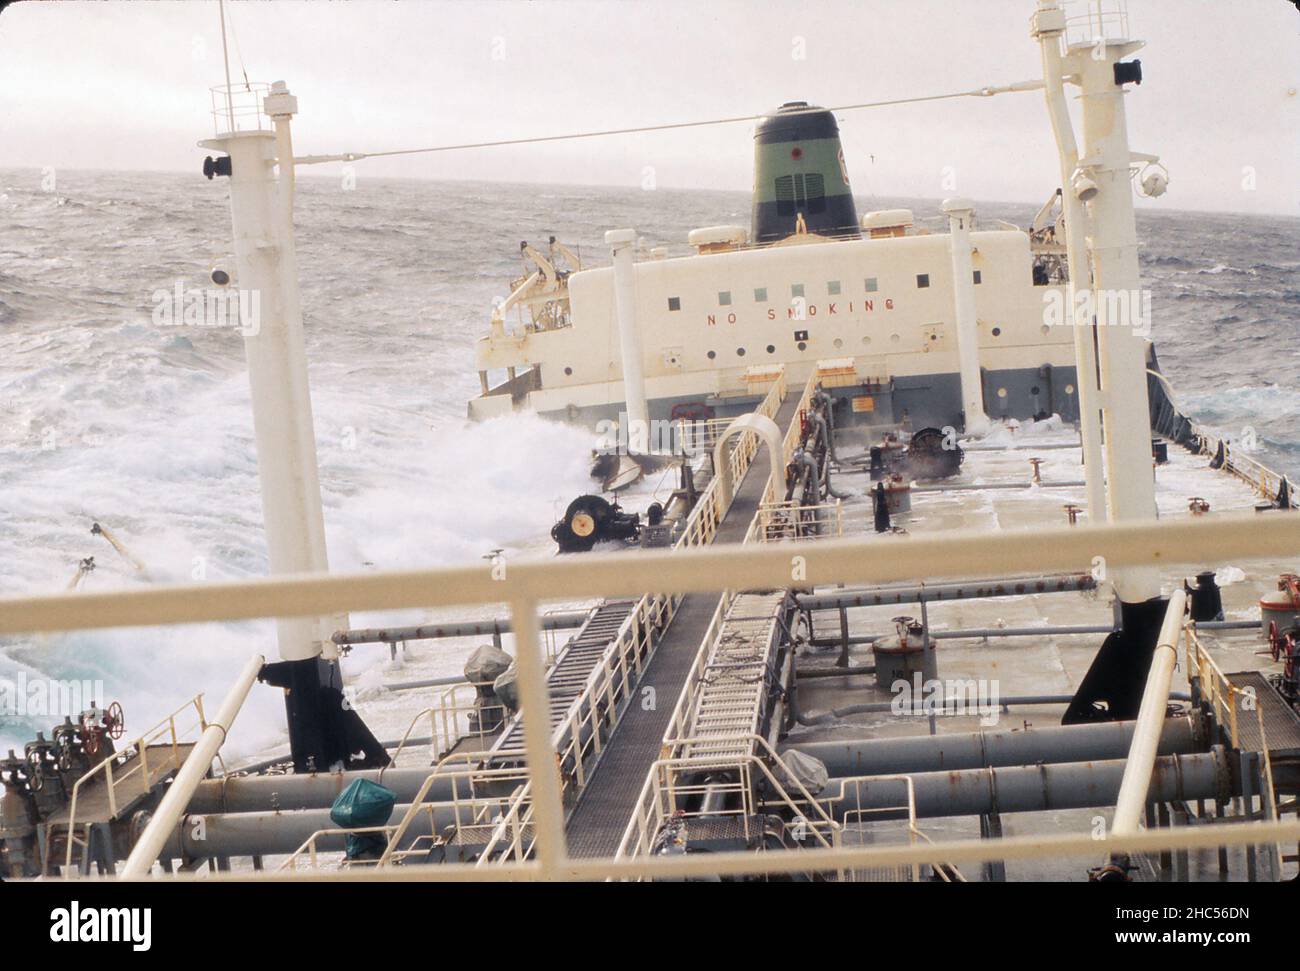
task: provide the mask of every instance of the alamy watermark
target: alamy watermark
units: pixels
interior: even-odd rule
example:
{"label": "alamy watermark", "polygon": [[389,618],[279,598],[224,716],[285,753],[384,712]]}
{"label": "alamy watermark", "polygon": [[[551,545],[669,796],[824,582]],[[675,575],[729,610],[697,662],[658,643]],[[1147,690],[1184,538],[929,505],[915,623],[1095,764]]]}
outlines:
{"label": "alamy watermark", "polygon": [[152,320],[155,325],[161,327],[187,326],[237,329],[245,337],[255,337],[260,331],[260,290],[187,288],[178,280],[172,290],[156,289],[150,294],[153,302]]}
{"label": "alamy watermark", "polygon": [[599,438],[596,450],[599,454],[674,455],[694,457],[707,451],[709,444],[708,421],[681,419],[677,420],[655,419],[644,421],[631,420],[626,412],[621,412],[618,420],[602,419],[596,423],[596,432]]}
{"label": "alamy watermark", "polygon": [[25,672],[20,672],[15,679],[0,678],[0,714],[12,717],[71,717],[75,720],[85,711],[94,707],[97,699],[106,698],[103,681],[84,681],[41,678],[28,678]]}
{"label": "alamy watermark", "polygon": [[1085,325],[1093,323],[1131,327],[1137,336],[1148,337],[1151,332],[1151,291],[1146,289],[1121,290],[1099,289],[1081,289],[1075,291],[1072,315],[1067,293],[1060,289],[1050,288],[1043,293],[1043,323],[1048,326],[1064,326]]}
{"label": "alamy watermark", "polygon": [[913,672],[911,681],[899,678],[891,684],[891,712],[896,715],[977,715],[982,726],[989,727],[997,724],[1001,712],[999,681],[980,679],[924,679],[922,672]]}

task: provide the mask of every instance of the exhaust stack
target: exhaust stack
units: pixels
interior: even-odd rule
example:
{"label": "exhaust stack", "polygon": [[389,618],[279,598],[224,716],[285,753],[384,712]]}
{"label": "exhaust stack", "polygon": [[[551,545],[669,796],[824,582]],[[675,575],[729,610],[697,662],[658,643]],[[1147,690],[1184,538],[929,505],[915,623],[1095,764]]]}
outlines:
{"label": "exhaust stack", "polygon": [[755,171],[753,197],[752,237],[756,243],[774,242],[804,232],[823,236],[860,238],[861,233],[836,120],[831,111],[801,102],[789,102],[759,121],[755,131]]}

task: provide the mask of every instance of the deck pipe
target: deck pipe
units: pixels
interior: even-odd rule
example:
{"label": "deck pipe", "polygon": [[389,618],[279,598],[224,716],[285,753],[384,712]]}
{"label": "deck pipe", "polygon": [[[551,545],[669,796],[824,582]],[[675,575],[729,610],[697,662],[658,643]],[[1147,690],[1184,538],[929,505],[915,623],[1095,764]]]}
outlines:
{"label": "deck pipe", "polygon": [[[797,712],[796,721],[801,725],[812,727],[832,724],[837,720],[859,714],[890,713],[915,716],[972,714],[976,711],[992,709],[1003,710],[1010,707],[1064,704],[1070,703],[1075,695],[1025,695],[977,699],[959,698],[960,709],[950,700],[936,700],[933,706],[923,702],[912,709],[897,709],[894,701],[871,702],[855,704],[812,715]],[[1169,701],[1186,702],[1192,700],[1187,692],[1169,692]]]}
{"label": "deck pipe", "polygon": [[[779,751],[796,751],[822,761],[831,777],[892,774],[1089,761],[1123,758],[1129,750],[1136,722],[1128,721],[1074,726],[1053,726],[953,734],[839,740],[786,744]],[[1191,716],[1166,719],[1159,740],[1159,755],[1184,755],[1198,751],[1200,734]]]}
{"label": "deck pipe", "polygon": [[[396,643],[418,640],[426,640],[470,636],[491,636],[513,632],[509,618],[494,618],[480,621],[458,621],[401,627],[342,630],[335,632],[331,639],[337,645],[350,645],[372,643]],[[539,618],[539,625],[542,630],[555,630],[581,627],[593,611],[589,609],[557,612]]]}
{"label": "deck pipe", "polygon": [[[241,813],[267,810],[294,811],[329,807],[343,790],[358,778],[381,784],[395,793],[398,802],[410,802],[433,771],[432,767],[418,767],[280,776],[253,776],[206,780],[197,787],[185,811],[190,814]],[[452,781],[450,776],[432,783],[427,799],[436,802],[451,799]]]}
{"label": "deck pipe", "polygon": [[[293,853],[316,832],[340,828],[331,821],[328,808],[299,811],[196,814],[187,815],[168,831],[160,855],[164,859],[197,859],[226,856],[269,856]],[[408,840],[433,834],[456,822],[456,807],[449,803],[435,805],[431,812],[419,812],[405,833]],[[344,835],[324,836],[316,844],[321,851],[340,851],[344,849]],[[411,807],[408,803],[394,806],[389,822],[395,825]],[[504,811],[509,799],[502,797],[499,808]]]}
{"label": "deck pipe", "polygon": [[[1113,624],[1100,625],[1069,625],[990,628],[969,628],[949,630],[929,630],[929,635],[932,640],[1035,636],[1040,635],[1066,635],[1108,633],[1115,629]],[[1218,631],[1260,629],[1261,621],[1237,620],[1233,621],[1211,621],[1197,624],[1197,629],[1203,631]],[[809,643],[815,646],[831,646],[871,644],[887,635],[855,635],[848,638],[813,638]]]}
{"label": "deck pipe", "polygon": [[1046,593],[1088,591],[1096,588],[1098,581],[1090,574],[1062,574],[1011,579],[901,586],[890,586],[844,589],[833,592],[796,595],[798,608],[805,610],[837,609],[841,607],[858,607],[1018,596]]}
{"label": "deck pipe", "polygon": [[[984,815],[992,813],[1056,811],[1112,805],[1118,793],[1126,764],[1125,759],[911,773],[916,815],[921,818]],[[1223,749],[1218,747],[1207,753],[1162,756],[1156,760],[1147,797],[1151,802],[1190,801],[1205,799],[1227,800],[1234,795],[1234,784]],[[857,810],[907,810],[906,783],[900,778],[835,779],[816,796],[821,802],[831,801],[830,812],[838,820]],[[903,813],[881,814],[877,818],[901,818]]]}
{"label": "deck pipe", "polygon": [[[1114,760],[911,773],[917,817],[924,818],[1087,808],[1112,804],[1119,790],[1125,761]],[[289,812],[222,813],[186,816],[170,831],[160,854],[163,858],[188,859],[222,856],[270,856],[294,852],[315,832],[335,828],[326,809]],[[1148,798],[1152,801],[1227,799],[1235,793],[1223,750],[1217,748],[1209,753],[1165,756],[1157,759]],[[837,820],[858,809],[892,811],[907,806],[904,782],[896,779],[835,779],[818,797],[823,800],[837,799],[830,808]],[[411,839],[438,831],[455,822],[455,806],[440,803],[428,814],[418,813],[406,835]],[[322,851],[343,850],[343,836],[323,837],[317,844]],[[399,803],[389,819],[400,819],[410,807]]]}
{"label": "deck pipe", "polygon": [[930,485],[912,485],[911,490],[914,494],[925,493],[938,493],[964,491],[1004,490],[1039,488],[1043,489],[1084,487],[1086,482],[1078,480],[1064,480],[1066,481],[1018,482],[971,483],[934,484]]}

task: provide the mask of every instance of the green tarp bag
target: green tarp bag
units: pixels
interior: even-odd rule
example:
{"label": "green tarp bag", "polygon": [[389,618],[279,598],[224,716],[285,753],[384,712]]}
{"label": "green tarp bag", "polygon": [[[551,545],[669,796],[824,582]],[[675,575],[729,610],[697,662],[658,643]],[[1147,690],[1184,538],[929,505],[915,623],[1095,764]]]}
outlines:
{"label": "green tarp bag", "polygon": [[[383,786],[366,779],[356,779],[339,794],[331,807],[330,818],[337,827],[348,829],[381,826],[388,822],[396,801],[396,793]],[[348,860],[379,858],[387,845],[387,838],[381,833],[364,833],[360,834],[349,834],[346,839],[345,853]]]}

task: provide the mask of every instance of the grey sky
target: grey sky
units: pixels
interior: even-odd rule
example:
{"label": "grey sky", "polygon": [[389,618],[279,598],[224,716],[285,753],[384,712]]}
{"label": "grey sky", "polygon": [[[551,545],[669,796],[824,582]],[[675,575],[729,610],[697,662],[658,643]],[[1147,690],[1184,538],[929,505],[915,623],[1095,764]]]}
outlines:
{"label": "grey sky", "polygon": [[[1033,0],[858,0],[854,2],[460,2],[359,0],[313,3],[230,2],[232,70],[256,81],[286,80],[301,102],[294,136],[299,154],[388,149],[757,113],[789,99],[838,104],[961,90],[1039,77],[1038,56],[1027,27]],[[195,170],[204,153],[194,143],[211,132],[208,87],[223,80],[217,6],[210,2],[53,3],[12,5],[0,17],[0,166]],[[1162,155],[1173,180],[1159,206],[1298,214],[1300,16],[1289,0],[1131,0],[1130,21],[1149,46],[1140,53],[1146,80],[1128,99],[1133,148]],[[976,198],[1039,201],[1056,185],[1054,151],[1040,93],[844,113],[840,119],[850,171],[857,193],[934,197],[953,194],[941,181],[950,166],[959,193]],[[356,175],[642,185],[648,166],[658,186],[749,189],[753,157],[749,125],[358,162]]]}

